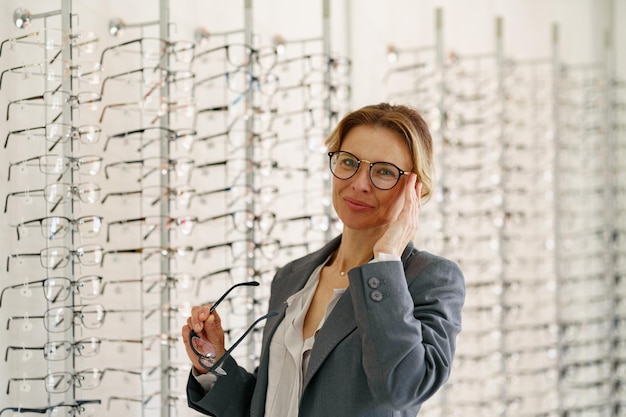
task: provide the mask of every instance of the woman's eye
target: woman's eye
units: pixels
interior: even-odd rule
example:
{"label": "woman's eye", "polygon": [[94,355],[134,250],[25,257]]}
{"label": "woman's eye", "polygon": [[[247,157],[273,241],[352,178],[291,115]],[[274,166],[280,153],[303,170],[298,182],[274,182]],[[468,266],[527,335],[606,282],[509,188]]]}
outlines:
{"label": "woman's eye", "polygon": [[388,177],[393,178],[397,177],[397,172],[393,169],[389,167],[381,166],[383,167],[378,167],[376,171],[376,175],[383,177]]}
{"label": "woman's eye", "polygon": [[358,163],[355,159],[351,158],[345,158],[342,162],[342,164],[348,167],[354,167],[358,165]]}

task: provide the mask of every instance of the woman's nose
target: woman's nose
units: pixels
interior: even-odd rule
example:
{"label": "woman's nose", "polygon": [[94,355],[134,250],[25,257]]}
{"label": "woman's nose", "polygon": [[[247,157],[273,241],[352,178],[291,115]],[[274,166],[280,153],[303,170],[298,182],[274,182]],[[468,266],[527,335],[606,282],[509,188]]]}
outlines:
{"label": "woman's nose", "polygon": [[352,185],[355,189],[362,190],[371,190],[372,184],[369,175],[369,164],[360,164],[358,170],[352,178],[353,182],[352,181]]}

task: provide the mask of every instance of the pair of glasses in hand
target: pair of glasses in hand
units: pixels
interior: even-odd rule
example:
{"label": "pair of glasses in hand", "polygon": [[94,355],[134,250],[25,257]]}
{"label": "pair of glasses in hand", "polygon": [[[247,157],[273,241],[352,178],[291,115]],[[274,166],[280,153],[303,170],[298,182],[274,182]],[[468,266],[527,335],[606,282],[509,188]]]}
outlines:
{"label": "pair of glasses in hand", "polygon": [[[189,336],[189,343],[192,350],[198,357],[200,365],[204,367],[207,371],[215,374],[219,376],[223,376],[227,374],[220,366],[231,354],[232,352],[255,327],[260,322],[270,317],[276,316],[278,314],[275,310],[270,312],[256,319],[247,329],[221,357],[216,362],[216,352],[214,346],[208,341],[202,338],[192,329]],[[211,315],[216,308],[234,288],[241,286],[258,286],[260,282],[254,281],[235,284],[227,290],[212,306],[209,311]]]}

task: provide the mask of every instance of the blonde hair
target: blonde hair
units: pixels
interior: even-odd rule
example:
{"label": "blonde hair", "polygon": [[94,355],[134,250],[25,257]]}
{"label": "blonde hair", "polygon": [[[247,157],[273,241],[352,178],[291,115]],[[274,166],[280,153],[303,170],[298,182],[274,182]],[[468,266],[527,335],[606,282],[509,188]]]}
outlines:
{"label": "blonde hair", "polygon": [[393,105],[386,103],[382,103],[374,105],[369,105],[348,114],[341,120],[327,139],[325,143],[330,152],[339,150],[344,139],[351,130],[358,126],[369,126],[385,128],[395,133],[406,142],[410,151],[413,164],[412,172],[417,173],[418,181],[422,183],[422,199],[424,203],[432,196],[434,177],[433,150],[432,138],[426,123],[418,111],[405,105]]}

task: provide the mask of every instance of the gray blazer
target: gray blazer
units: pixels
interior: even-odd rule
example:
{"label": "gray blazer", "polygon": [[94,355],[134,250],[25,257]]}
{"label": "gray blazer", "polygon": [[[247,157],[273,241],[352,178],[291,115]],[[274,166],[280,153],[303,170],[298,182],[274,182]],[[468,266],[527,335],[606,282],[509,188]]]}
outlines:
{"label": "gray blazer", "polygon": [[[390,416],[415,417],[424,401],[434,394],[448,379],[455,350],[455,340],[461,329],[461,311],[465,296],[464,278],[458,266],[451,261],[416,249],[410,242],[403,252],[402,262],[379,262],[366,264],[349,271],[349,290],[344,293],[316,336],[303,386],[299,417],[368,417]],[[193,376],[189,378],[187,388],[188,406],[205,414],[221,417],[264,417],[268,373],[269,343],[277,327],[285,315],[287,298],[302,288],[313,271],[336,250],[340,242],[340,235],[318,251],[290,263],[278,271],[272,284],[269,308],[280,314],[267,320],[264,330],[260,363],[254,373],[249,373],[229,357],[222,365],[228,375],[220,377],[212,390],[205,394]]]}

